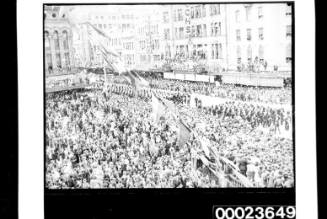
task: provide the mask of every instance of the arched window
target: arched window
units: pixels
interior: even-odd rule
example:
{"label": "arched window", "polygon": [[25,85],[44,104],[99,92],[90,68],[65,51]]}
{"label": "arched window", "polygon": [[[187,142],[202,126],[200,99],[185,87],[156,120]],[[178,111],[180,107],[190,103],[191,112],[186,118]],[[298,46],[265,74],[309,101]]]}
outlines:
{"label": "arched window", "polygon": [[66,30],[65,30],[62,32],[63,36],[63,44],[64,50],[68,50],[69,49],[68,44],[68,34]]}
{"label": "arched window", "polygon": [[53,37],[55,47],[56,59],[56,64],[57,68],[61,68],[62,67],[61,60],[60,52],[59,39],[59,35],[57,31],[55,31]]}
{"label": "arched window", "polygon": [[68,67],[70,66],[70,61],[69,52],[65,52],[65,66]]}
{"label": "arched window", "polygon": [[45,49],[45,57],[46,69],[50,74],[52,71],[52,67],[53,69],[52,62],[51,49],[49,33],[50,32],[46,31],[44,33],[45,45],[44,43]]}
{"label": "arched window", "polygon": [[290,42],[286,47],[286,63],[290,63],[292,60],[292,47]]}
{"label": "arched window", "polygon": [[215,46],[215,59],[218,59],[219,58],[219,54],[217,53],[219,52],[218,49],[219,51],[218,47],[218,43],[216,43]]}
{"label": "arched window", "polygon": [[45,49],[46,50],[50,50],[51,47],[50,44],[49,32],[47,31],[44,32],[45,45],[44,43]]}
{"label": "arched window", "polygon": [[250,45],[249,45],[247,49],[247,55],[248,61],[252,61],[252,49]]}
{"label": "arched window", "polygon": [[260,44],[258,53],[259,55],[259,60],[262,61],[264,60],[264,49],[262,45],[261,46]]}
{"label": "arched window", "polygon": [[60,49],[59,42],[59,35],[57,31],[55,31],[53,35],[54,44],[56,52],[57,51],[61,50]]}
{"label": "arched window", "polygon": [[237,46],[237,53],[236,51],[237,55],[237,63],[240,64],[241,62],[241,47],[239,46]]}

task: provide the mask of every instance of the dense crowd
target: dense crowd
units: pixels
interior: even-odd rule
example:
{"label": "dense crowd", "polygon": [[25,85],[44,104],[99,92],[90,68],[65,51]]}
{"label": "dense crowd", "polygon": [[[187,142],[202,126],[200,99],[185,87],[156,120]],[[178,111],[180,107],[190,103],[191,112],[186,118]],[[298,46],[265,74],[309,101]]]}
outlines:
{"label": "dense crowd", "polygon": [[228,85],[224,85],[216,86],[216,84],[203,82],[180,81],[178,80],[156,79],[151,79],[150,82],[151,87],[161,89],[176,91],[190,93],[197,93],[201,94],[233,99],[233,100],[250,101],[269,103],[276,104],[291,104],[291,88],[264,88],[245,86]]}
{"label": "dense crowd", "polygon": [[93,91],[85,93],[53,94],[48,98],[46,116],[47,114],[46,140],[47,188],[142,188],[189,187],[207,187],[217,186],[218,183],[204,174],[198,173],[198,179],[192,173],[192,163],[190,155],[190,145],[186,144],[181,147],[177,147],[176,142],[177,135],[175,130],[169,125],[168,120],[156,125],[151,119],[151,107],[144,99],[131,97],[127,95],[118,95],[114,93],[119,91],[102,93]]}
{"label": "dense crowd", "polygon": [[[289,130],[291,126],[292,115],[284,110],[252,105],[248,103],[239,103],[227,102],[219,106],[207,108],[206,107],[190,108],[186,92],[166,92],[165,86],[154,90],[147,89],[135,90],[132,86],[123,84],[118,85],[110,83],[105,90],[99,89],[81,92],[72,91],[47,94],[46,109],[46,186],[50,188],[126,188],[209,187],[234,186],[222,178],[214,177],[211,172],[202,167],[195,171],[191,155],[201,147],[202,139],[207,139],[210,145],[218,150],[220,155],[225,157],[232,161],[242,174],[257,186],[262,187],[293,187],[293,152],[292,137],[277,134]],[[159,96],[172,100],[177,106],[185,123],[194,130],[187,144],[181,146],[177,144],[178,132],[178,126],[170,113],[165,113],[165,119],[161,119],[158,124],[152,119],[151,92],[155,92]]]}
{"label": "dense crowd", "polygon": [[[191,93],[195,93],[213,96],[235,100],[251,102],[261,102],[269,104],[291,104],[292,100],[292,93],[291,88],[265,88],[246,86],[230,85],[224,84],[218,86],[214,83],[198,82],[176,80],[172,80],[159,78],[150,77],[146,79],[150,82],[151,88],[156,89],[160,89],[182,93],[190,94]],[[115,77],[112,81],[113,83],[124,84],[129,84],[123,77]]]}
{"label": "dense crowd", "polygon": [[[246,102],[240,102],[228,101],[223,104],[207,107],[202,107],[200,102],[197,106],[205,113],[224,119],[226,117],[237,118],[246,121],[250,124],[252,128],[260,127],[267,128],[273,127],[274,131],[279,133],[282,131],[290,131],[291,128],[292,118],[291,112],[281,107],[271,107],[268,105],[257,105]],[[136,96],[148,100],[151,96],[152,92],[159,96],[169,100],[173,100],[177,104],[190,104],[190,95],[185,92],[167,92],[166,90],[158,89],[147,89],[135,90],[132,85],[118,84],[114,84],[110,83],[108,86],[109,90],[116,93],[128,95],[132,97]]]}
{"label": "dense crowd", "polygon": [[79,77],[75,77],[77,78],[68,78],[59,80],[53,79],[48,79],[46,82],[46,88],[48,89],[62,87],[70,87],[83,84],[83,85],[87,85],[90,84],[90,80],[86,77],[85,78]]}
{"label": "dense crowd", "polygon": [[[241,172],[245,175],[259,187],[289,187],[293,185],[293,147],[291,135],[279,135],[276,131],[276,127],[275,123],[270,123],[263,117],[260,122],[256,121],[257,117],[235,115],[235,111],[219,110],[215,116],[209,115],[205,109],[192,109],[184,106],[180,108],[185,116],[184,118],[189,124],[193,126],[199,135],[205,136],[209,140],[211,145],[219,150],[221,156],[223,156],[234,162]],[[230,109],[231,105],[227,104],[220,109]]]}

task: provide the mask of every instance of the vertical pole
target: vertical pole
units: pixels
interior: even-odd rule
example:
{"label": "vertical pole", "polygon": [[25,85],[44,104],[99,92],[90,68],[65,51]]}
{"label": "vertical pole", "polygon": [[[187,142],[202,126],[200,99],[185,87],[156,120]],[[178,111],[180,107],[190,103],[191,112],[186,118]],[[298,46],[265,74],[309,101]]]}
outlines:
{"label": "vertical pole", "polygon": [[104,80],[106,86],[107,83],[107,77],[106,73],[105,64],[103,67],[104,75]]}

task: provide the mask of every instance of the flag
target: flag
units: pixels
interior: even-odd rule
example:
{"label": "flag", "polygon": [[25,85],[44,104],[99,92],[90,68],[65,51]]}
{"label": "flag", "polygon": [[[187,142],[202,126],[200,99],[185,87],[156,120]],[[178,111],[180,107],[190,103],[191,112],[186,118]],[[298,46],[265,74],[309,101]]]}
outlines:
{"label": "flag", "polygon": [[110,37],[108,36],[102,31],[89,22],[86,22],[85,25],[87,25],[87,30],[89,39],[92,44],[97,46],[97,47],[101,53],[103,58],[112,69],[120,74],[127,71],[127,69],[125,68],[120,56],[118,52],[117,53],[114,49],[110,49],[105,45],[109,45]]}
{"label": "flag", "polygon": [[206,157],[205,157],[202,153],[199,157],[202,162],[205,166],[209,166],[210,163]]}
{"label": "flag", "polygon": [[210,143],[208,139],[203,137],[203,138],[200,139],[200,142],[202,149],[207,157],[209,157],[210,153],[209,149],[208,147]]}
{"label": "flag", "polygon": [[178,111],[174,103],[171,101],[163,98],[162,100],[166,107],[174,114],[176,114]]}
{"label": "flag", "polygon": [[158,122],[161,116],[162,117],[164,114],[164,106],[160,100],[154,95],[152,95],[152,101],[153,113],[153,117],[154,121]]}
{"label": "flag", "polygon": [[149,83],[135,72],[133,71],[128,71],[125,67],[123,61],[122,61],[120,56],[117,52],[112,49],[106,48],[106,42],[111,39],[103,32],[96,27],[88,22],[86,24],[89,26],[88,31],[89,37],[93,44],[98,46],[98,48],[101,53],[103,58],[112,70],[119,73],[120,74],[131,84],[137,88],[144,86],[148,87]]}
{"label": "flag", "polygon": [[149,82],[147,81],[137,74],[137,72],[133,71],[128,71],[126,74],[131,80],[132,81],[135,83],[134,86],[139,87],[149,87]]}
{"label": "flag", "polygon": [[102,31],[89,22],[84,23],[89,26],[88,27],[88,33],[90,41],[92,41],[93,45],[97,45],[99,50],[101,53],[103,58],[109,66],[110,67],[111,67],[113,71],[117,72],[124,77],[127,81],[138,89],[141,87],[149,87],[149,82],[144,79],[138,75],[135,71],[128,71],[125,67],[120,55],[115,50],[107,48],[106,46],[111,38],[108,36]]}
{"label": "flag", "polygon": [[113,50],[114,49],[105,48],[105,45],[110,41],[110,37],[108,36],[102,31],[96,27],[92,24],[88,22],[84,23],[89,27],[88,29],[88,33],[91,38],[92,39],[94,40],[96,44],[100,46],[101,44],[102,50],[103,48],[105,52],[110,54],[117,58],[121,58],[120,57],[119,53]]}
{"label": "flag", "polygon": [[191,130],[187,127],[181,119],[179,119],[178,123],[179,127],[179,131],[178,144],[179,146],[183,146],[189,139],[191,134]]}

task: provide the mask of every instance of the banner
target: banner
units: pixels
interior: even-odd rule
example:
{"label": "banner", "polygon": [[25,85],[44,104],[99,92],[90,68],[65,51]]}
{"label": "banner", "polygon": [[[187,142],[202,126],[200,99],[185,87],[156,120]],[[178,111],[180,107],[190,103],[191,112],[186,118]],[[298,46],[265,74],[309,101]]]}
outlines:
{"label": "banner", "polygon": [[185,78],[185,74],[176,73],[175,75],[175,79],[182,80],[186,79]]}
{"label": "banner", "polygon": [[152,117],[153,115],[153,120],[157,123],[164,114],[164,106],[158,98],[154,95],[152,95],[152,102],[153,112]]}
{"label": "banner", "polygon": [[164,72],[164,78],[167,79],[175,79],[175,77],[174,73],[166,72]]}
{"label": "banner", "polygon": [[283,87],[284,85],[284,79],[280,77],[267,77],[260,75],[249,74],[245,75],[241,75],[237,74],[239,75],[222,75],[222,82],[228,84],[238,84],[250,86],[259,86],[278,87]]}
{"label": "banner", "polygon": [[191,130],[187,127],[181,119],[180,118],[178,122],[179,128],[179,133],[178,144],[179,146],[183,146],[189,139],[191,134]]}
{"label": "banner", "polygon": [[195,81],[195,74],[185,74],[185,80],[191,81]]}
{"label": "banner", "polygon": [[197,74],[195,77],[195,80],[201,82],[210,82],[209,77],[208,75],[201,75]]}

